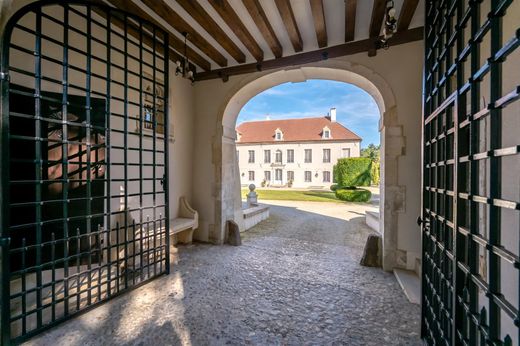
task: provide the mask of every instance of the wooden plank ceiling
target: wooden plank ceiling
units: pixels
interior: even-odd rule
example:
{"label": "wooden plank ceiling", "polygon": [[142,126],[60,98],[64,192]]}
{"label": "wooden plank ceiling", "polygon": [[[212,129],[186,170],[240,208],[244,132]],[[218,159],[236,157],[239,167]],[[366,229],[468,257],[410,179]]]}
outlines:
{"label": "wooden plank ceiling", "polygon": [[[183,33],[188,33],[188,45],[187,54],[191,64],[196,67],[195,80],[221,78],[225,81],[233,75],[312,62],[366,51],[371,56],[377,54],[377,42],[382,32],[386,4],[386,0],[102,0],[110,5],[138,15],[156,24],[170,34],[170,58],[177,61],[184,51]],[[424,18],[423,9],[425,0],[394,0],[398,21],[397,33],[389,41],[390,49],[400,49],[397,45],[422,39]]]}

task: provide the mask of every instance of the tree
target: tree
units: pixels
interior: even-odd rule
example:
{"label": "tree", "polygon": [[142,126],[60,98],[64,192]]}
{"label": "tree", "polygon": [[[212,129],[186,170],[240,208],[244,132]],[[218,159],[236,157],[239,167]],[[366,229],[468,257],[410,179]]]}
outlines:
{"label": "tree", "polygon": [[370,143],[367,148],[361,149],[361,157],[369,158],[372,163],[371,168],[372,184],[377,185],[379,184],[380,180],[380,145],[377,145]]}
{"label": "tree", "polygon": [[380,156],[380,145],[376,145],[372,143],[367,146],[367,148],[361,149],[361,157],[366,157],[371,159],[371,161],[375,162],[379,162]]}

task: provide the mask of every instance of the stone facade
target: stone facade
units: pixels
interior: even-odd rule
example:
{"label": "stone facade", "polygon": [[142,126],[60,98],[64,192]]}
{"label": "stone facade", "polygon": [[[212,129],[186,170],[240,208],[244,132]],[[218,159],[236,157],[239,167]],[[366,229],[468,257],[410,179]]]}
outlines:
{"label": "stone facade", "polygon": [[[325,142],[275,143],[257,144],[237,143],[237,150],[241,183],[243,187],[251,183],[260,187],[265,186],[280,186],[289,187],[292,173],[292,187],[298,188],[319,187],[329,187],[332,183],[332,176],[333,166],[340,157],[360,157],[360,141],[332,141],[322,140]],[[305,150],[311,150],[312,157],[311,162],[305,162]],[[249,151],[254,151],[255,162],[249,163]],[[294,162],[288,162],[289,150],[293,151]],[[324,150],[330,150],[330,160],[325,159]],[[277,162],[276,157],[277,150],[281,155],[281,162]],[[267,150],[271,160],[265,160]],[[251,177],[249,172],[254,172]]]}

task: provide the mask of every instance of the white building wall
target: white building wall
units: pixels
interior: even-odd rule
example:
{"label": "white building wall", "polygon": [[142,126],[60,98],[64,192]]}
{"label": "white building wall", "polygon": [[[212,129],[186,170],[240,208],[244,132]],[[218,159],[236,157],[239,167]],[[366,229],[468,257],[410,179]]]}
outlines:
{"label": "white building wall", "polygon": [[[282,143],[248,144],[243,144],[237,143],[237,148],[241,185],[245,186],[254,183],[257,187],[261,187],[264,179],[264,171],[271,171],[271,182],[266,182],[266,186],[287,186],[288,180],[287,172],[290,171],[294,172],[294,179],[292,187],[297,188],[320,187],[330,187],[333,183],[333,167],[337,162],[338,159],[343,157],[343,149],[350,149],[350,157],[360,157],[360,141],[351,141],[337,142],[324,140],[324,142]],[[305,149],[312,149],[312,163],[306,163],[305,161]],[[323,149],[330,149],[330,162],[323,162]],[[294,163],[287,163],[287,150],[294,150]],[[282,165],[275,162],[277,149],[282,151]],[[271,159],[269,163],[264,162],[264,150],[270,150]],[[282,169],[282,181],[276,181],[275,169]],[[255,155],[255,163],[249,163],[249,151],[254,149]],[[305,171],[311,171],[311,182],[305,182]],[[330,172],[330,181],[324,182],[324,177],[323,172]],[[254,171],[254,180],[249,179],[249,171]]]}

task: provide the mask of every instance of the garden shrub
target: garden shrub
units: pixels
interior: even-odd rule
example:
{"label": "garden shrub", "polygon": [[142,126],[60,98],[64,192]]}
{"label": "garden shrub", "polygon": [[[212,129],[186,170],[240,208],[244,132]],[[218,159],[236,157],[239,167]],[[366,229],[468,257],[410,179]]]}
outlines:
{"label": "garden shrub", "polygon": [[336,184],[334,184],[330,186],[330,190],[333,191],[335,191],[340,187]]}
{"label": "garden shrub", "polygon": [[379,185],[380,181],[380,163],[377,161],[373,161],[372,164],[371,170],[372,184],[375,185]]}
{"label": "garden shrub", "polygon": [[334,165],[333,174],[336,182],[338,186],[343,187],[370,186],[372,178],[372,162],[370,158],[360,157],[348,158],[339,159],[336,165]]}
{"label": "garden shrub", "polygon": [[337,189],[335,192],[336,197],[341,200],[345,201],[354,202],[366,202],[370,201],[371,197],[371,193],[369,190],[357,188],[355,189]]}

